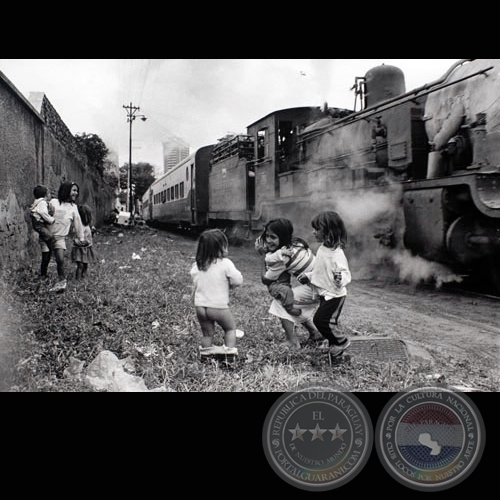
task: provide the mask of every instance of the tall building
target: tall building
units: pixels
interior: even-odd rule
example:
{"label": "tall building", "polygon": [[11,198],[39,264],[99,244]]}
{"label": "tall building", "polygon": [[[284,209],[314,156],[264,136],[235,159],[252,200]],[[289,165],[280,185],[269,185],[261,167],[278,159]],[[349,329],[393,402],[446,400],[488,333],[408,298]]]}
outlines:
{"label": "tall building", "polygon": [[190,150],[189,146],[185,143],[181,141],[176,139],[172,139],[163,143],[164,173],[165,173],[176,165],[190,154]]}

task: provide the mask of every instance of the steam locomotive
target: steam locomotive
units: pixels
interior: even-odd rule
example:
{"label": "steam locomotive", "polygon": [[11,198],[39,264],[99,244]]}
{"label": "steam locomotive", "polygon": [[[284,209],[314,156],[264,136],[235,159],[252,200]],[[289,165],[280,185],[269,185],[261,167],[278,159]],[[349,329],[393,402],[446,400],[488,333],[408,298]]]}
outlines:
{"label": "steam locomotive", "polygon": [[377,252],[377,248],[403,249],[427,261],[441,264],[464,276],[479,272],[500,292],[500,60],[460,60],[440,79],[406,92],[404,74],[400,69],[387,65],[375,67],[354,82],[355,110],[331,107],[299,107],[275,111],[247,126],[246,134],[226,136],[214,144],[200,148],[153,183],[143,197],[143,215],[150,224],[171,224],[198,230],[211,227],[222,227],[250,238],[271,218],[286,217],[292,220],[297,233],[310,234],[310,221],[318,210],[336,210],[343,216],[349,231],[353,250]]}

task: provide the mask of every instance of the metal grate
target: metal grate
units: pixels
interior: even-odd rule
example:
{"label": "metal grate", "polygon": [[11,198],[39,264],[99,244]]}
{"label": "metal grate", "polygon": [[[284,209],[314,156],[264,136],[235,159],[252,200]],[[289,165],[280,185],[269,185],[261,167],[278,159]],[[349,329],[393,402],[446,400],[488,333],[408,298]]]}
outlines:
{"label": "metal grate", "polygon": [[369,337],[365,338],[351,338],[351,344],[345,352],[345,355],[357,356],[380,361],[385,361],[408,360],[408,353],[406,345],[403,341],[397,339],[377,338],[373,338]]}

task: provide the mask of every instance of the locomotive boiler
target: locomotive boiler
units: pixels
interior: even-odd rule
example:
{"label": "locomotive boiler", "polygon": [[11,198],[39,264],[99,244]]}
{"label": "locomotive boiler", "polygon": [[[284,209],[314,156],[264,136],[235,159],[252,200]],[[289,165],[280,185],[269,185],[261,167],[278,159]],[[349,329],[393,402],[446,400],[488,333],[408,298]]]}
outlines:
{"label": "locomotive boiler", "polygon": [[[307,237],[310,232],[310,221],[318,210],[338,210],[346,221],[351,237],[351,249],[362,248],[365,239],[375,239],[378,245],[388,248],[403,248],[415,256],[444,265],[461,274],[479,273],[500,289],[500,60],[461,60],[440,79],[410,91],[406,91],[404,74],[396,67],[384,65],[370,69],[363,78],[357,77],[354,86],[356,110],[331,107],[300,107],[275,111],[247,126],[246,133],[223,138],[211,147],[210,158],[198,162],[199,174],[205,181],[190,184],[184,193],[190,217],[182,219],[195,228],[216,227],[237,228],[250,238],[271,218],[286,217],[293,221],[296,231]],[[195,214],[201,189],[207,194],[208,207],[199,217]],[[166,203],[168,198],[152,197],[159,203]]]}

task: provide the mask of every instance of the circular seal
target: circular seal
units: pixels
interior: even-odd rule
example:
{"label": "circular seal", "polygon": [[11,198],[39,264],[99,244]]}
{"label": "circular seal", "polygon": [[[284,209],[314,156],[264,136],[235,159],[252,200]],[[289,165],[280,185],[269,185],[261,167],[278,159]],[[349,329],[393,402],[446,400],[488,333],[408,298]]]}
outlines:
{"label": "circular seal", "polygon": [[285,393],[273,404],[266,417],[263,429],[263,447],[267,460],[276,473],[285,481],[298,488],[311,491],[325,491],[339,487],[353,479],[362,469],[368,460],[373,444],[373,428],[368,412],[356,396],[347,392],[341,392],[322,386],[312,386]]}
{"label": "circular seal", "polygon": [[481,457],[485,442],[485,429],[483,420],[476,406],[467,396],[444,387],[419,387],[395,395],[385,407],[377,423],[375,434],[376,449],[380,460],[390,475],[403,485],[416,490],[425,491],[437,491],[447,489],[464,480],[476,467]]}

